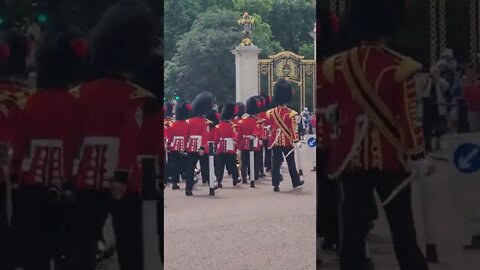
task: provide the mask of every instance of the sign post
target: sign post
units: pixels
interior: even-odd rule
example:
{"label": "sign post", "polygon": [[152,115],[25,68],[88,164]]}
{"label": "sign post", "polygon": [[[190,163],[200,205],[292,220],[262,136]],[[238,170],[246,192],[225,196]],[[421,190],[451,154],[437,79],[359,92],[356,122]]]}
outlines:
{"label": "sign post", "polygon": [[445,140],[447,145],[450,172],[449,176],[453,199],[453,204],[455,211],[459,214],[468,230],[471,237],[471,244],[464,248],[471,248],[480,249],[480,221],[480,196],[477,195],[480,193],[480,133],[471,133],[467,134],[445,136]]}

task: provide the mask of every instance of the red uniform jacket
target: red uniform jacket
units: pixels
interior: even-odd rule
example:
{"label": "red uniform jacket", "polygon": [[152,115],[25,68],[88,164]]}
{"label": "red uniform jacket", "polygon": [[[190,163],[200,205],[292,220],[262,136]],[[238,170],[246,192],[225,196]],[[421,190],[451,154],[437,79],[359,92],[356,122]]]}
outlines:
{"label": "red uniform jacket", "polygon": [[109,188],[115,172],[122,176],[120,181],[128,181],[131,172],[136,163],[140,139],[140,130],[143,117],[144,98],[150,98],[152,94],[123,79],[110,77],[106,77],[84,84],[70,92],[79,99],[82,131],[81,135],[82,145],[77,177],[74,185],[76,189],[94,189]]}
{"label": "red uniform jacket", "polygon": [[258,115],[259,120],[261,124],[262,132],[261,138],[262,140],[266,140],[268,139],[270,134],[269,135],[270,124],[268,120],[265,110]]}
{"label": "red uniform jacket", "polygon": [[214,140],[215,140],[215,144],[217,147],[217,154],[226,153],[228,153],[235,154],[237,150],[236,143],[235,144],[236,136],[234,131],[233,124],[229,121],[221,121],[217,127],[217,132],[216,132]]}
{"label": "red uniform jacket", "polygon": [[25,90],[11,82],[0,82],[0,96],[7,98],[13,102],[4,103],[8,111],[8,115],[7,119],[8,123],[8,140],[11,141],[17,123],[21,108],[25,102],[27,96],[26,95]]}
{"label": "red uniform jacket", "polygon": [[206,153],[209,154],[209,143],[212,142],[213,142],[213,149],[216,149],[217,145],[215,142],[215,138],[217,135],[218,131],[217,126],[213,126],[213,124],[212,122],[209,126],[209,129],[207,137]]}
{"label": "red uniform jacket", "polygon": [[401,154],[389,139],[383,135],[384,127],[377,127],[371,119],[365,136],[349,165],[349,169],[354,168],[388,170],[409,170],[406,166],[407,158],[424,152],[422,128],[416,118],[416,92],[413,77],[414,73],[420,69],[421,65],[410,59],[390,50],[383,46],[374,44],[364,44],[359,47],[332,57],[324,62],[319,75],[320,89],[318,95],[318,104],[320,108],[325,108],[331,104],[337,104],[340,114],[335,128],[325,121],[319,121],[324,125],[316,131],[323,140],[323,146],[330,151],[330,171],[336,171],[351,150],[352,144],[358,139],[360,128],[356,123],[358,116],[364,114],[363,109],[352,95],[357,87],[352,87],[352,82],[344,72],[347,68],[346,63],[359,63],[358,66],[350,64],[356,72],[363,74],[371,88],[379,97],[385,106],[375,103],[382,115],[391,114],[393,118],[393,125],[400,135],[401,147],[405,149]]}
{"label": "red uniform jacket", "polygon": [[269,147],[281,146],[282,147],[290,147],[299,140],[297,128],[297,122],[296,117],[298,114],[297,112],[287,107],[283,106],[279,106],[272,109],[267,112],[267,116],[268,120],[271,124],[271,134],[269,140]]}
{"label": "red uniform jacket", "polygon": [[202,117],[197,116],[187,120],[189,133],[187,134],[189,135],[187,145],[187,153],[194,153],[199,152],[199,150],[207,150],[207,144],[209,133],[209,129],[210,121]]}
{"label": "red uniform jacket", "polygon": [[245,150],[250,150],[250,139],[255,139],[253,151],[257,151],[261,149],[261,141],[257,138],[260,138],[262,134],[263,130],[258,126],[257,122],[257,118],[254,116],[247,116],[240,120],[237,129],[237,143],[238,149],[242,151]]}
{"label": "red uniform jacket", "polygon": [[163,168],[163,150],[162,125],[163,117],[162,112],[160,109],[156,114],[150,115],[145,115],[143,119],[141,130],[139,152],[136,165],[132,174],[132,179],[127,186],[127,192],[137,193],[142,190],[143,176],[143,171],[142,162],[144,158],[154,159],[156,164],[157,180],[160,175],[160,169]]}
{"label": "red uniform jacket", "polygon": [[67,180],[71,180],[72,172],[72,166],[75,155],[78,150],[79,140],[79,124],[80,120],[77,100],[73,96],[68,93],[67,89],[57,89],[55,90],[44,90],[33,95],[29,98],[20,114],[13,144],[13,155],[11,164],[10,173],[18,177],[21,186],[50,185],[52,181],[60,184]]}
{"label": "red uniform jacket", "polygon": [[181,152],[186,151],[187,141],[189,137],[189,124],[184,120],[176,120],[178,121],[174,121],[168,131],[168,140],[167,138],[168,143],[169,151],[176,152]]}
{"label": "red uniform jacket", "polygon": [[[11,134],[9,118],[9,108],[12,106],[16,106],[15,101],[9,98],[4,96],[0,96],[0,144],[7,145],[11,144],[10,143]],[[3,185],[5,182],[4,175],[3,166],[0,166],[0,185]]]}

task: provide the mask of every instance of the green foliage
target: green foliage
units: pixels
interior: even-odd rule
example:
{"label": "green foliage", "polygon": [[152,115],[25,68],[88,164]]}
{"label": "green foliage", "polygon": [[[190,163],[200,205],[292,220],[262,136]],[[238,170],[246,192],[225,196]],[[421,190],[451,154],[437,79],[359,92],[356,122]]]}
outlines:
{"label": "green foliage", "polygon": [[314,43],[310,42],[311,43],[306,43],[301,46],[300,48],[299,55],[304,56],[306,60],[307,59],[314,59],[314,54],[315,48]]}
{"label": "green foliage", "polygon": [[272,9],[264,19],[270,24],[275,40],[279,41],[283,48],[286,50],[298,53],[302,45],[306,43],[313,43],[313,39],[309,34],[313,29],[316,13],[315,5],[312,1],[300,0],[277,0],[273,2]]}
{"label": "green foliage", "polygon": [[167,62],[165,66],[165,90],[168,95],[178,94],[184,99],[191,100],[200,92],[206,90],[212,92],[220,102],[233,99],[235,91],[235,60],[233,55],[230,51],[241,39],[241,33],[236,21],[231,19],[235,17],[235,11],[223,10],[210,11],[200,14],[195,21],[190,31],[183,35],[181,37],[177,44],[178,50],[172,60]]}

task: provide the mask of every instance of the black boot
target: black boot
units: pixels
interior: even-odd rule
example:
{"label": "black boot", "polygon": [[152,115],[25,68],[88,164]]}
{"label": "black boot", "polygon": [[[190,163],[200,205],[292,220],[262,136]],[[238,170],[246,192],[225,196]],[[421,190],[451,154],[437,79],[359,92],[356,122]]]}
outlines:
{"label": "black boot", "polygon": [[279,192],[280,190],[278,186],[274,186],[274,192]]}
{"label": "black boot", "polygon": [[172,186],[172,190],[179,190],[180,189],[180,185],[179,187],[177,183],[173,183]]}
{"label": "black boot", "polygon": [[296,188],[302,186],[304,184],[304,180],[301,180],[298,185],[294,185],[293,188]]}
{"label": "black boot", "polygon": [[192,190],[186,190],[185,192],[186,196],[193,196],[193,194]]}
{"label": "black boot", "polygon": [[242,182],[238,179],[233,179],[233,186],[235,186],[239,183]]}
{"label": "black boot", "polygon": [[221,182],[218,182],[217,187],[218,188],[222,188],[223,186]]}

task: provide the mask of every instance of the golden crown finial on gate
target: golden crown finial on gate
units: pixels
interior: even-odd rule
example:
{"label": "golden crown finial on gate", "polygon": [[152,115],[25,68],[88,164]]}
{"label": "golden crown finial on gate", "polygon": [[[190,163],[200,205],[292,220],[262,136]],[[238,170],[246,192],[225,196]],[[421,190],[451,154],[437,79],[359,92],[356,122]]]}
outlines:
{"label": "golden crown finial on gate", "polygon": [[244,37],[240,44],[240,46],[253,46],[253,44],[251,38],[252,28],[255,21],[249,14],[246,10],[243,14],[242,18],[238,20],[238,24],[241,25],[242,29],[242,33],[244,34]]}

